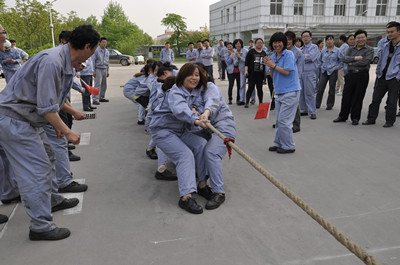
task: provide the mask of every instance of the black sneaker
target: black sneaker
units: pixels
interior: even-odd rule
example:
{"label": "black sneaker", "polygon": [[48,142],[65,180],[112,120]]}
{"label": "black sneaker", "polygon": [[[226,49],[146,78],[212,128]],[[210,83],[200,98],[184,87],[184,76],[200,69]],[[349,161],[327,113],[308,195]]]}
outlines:
{"label": "black sneaker", "polygon": [[155,148],[154,148],[150,150],[147,150],[146,148],[146,155],[151,159],[158,159],[158,156],[155,150]]}
{"label": "black sneaker", "polygon": [[203,188],[201,188],[197,187],[197,194],[203,197],[207,200],[210,200],[213,193],[211,188],[207,185]]}
{"label": "black sneaker", "polygon": [[245,104],[244,108],[249,108],[248,104]]}
{"label": "black sneaker", "polygon": [[21,198],[22,197],[18,196],[14,198],[1,200],[2,203],[5,204],[9,204],[14,202],[19,203],[21,202]]}
{"label": "black sneaker", "polygon": [[69,199],[64,198],[64,200],[59,204],[53,207],[52,208],[52,212],[55,212],[61,210],[72,208],[79,204],[79,200],[77,198],[73,198]]}
{"label": "black sneaker", "polygon": [[212,198],[206,203],[205,208],[208,210],[210,210],[218,208],[225,200],[225,194],[215,193],[213,193]]}
{"label": "black sneaker", "polygon": [[8,217],[4,215],[0,214],[0,224],[5,223],[8,221]]}
{"label": "black sneaker", "polygon": [[278,148],[277,151],[277,153],[284,154],[290,153],[294,153],[295,151],[295,149],[288,149]]}
{"label": "black sneaker", "polygon": [[102,99],[100,99],[99,102],[109,102],[109,100],[104,98]]}
{"label": "black sneaker", "polygon": [[200,214],[204,211],[203,210],[201,206],[197,204],[196,200],[191,197],[189,197],[184,201],[183,202],[182,198],[180,198],[179,203],[179,207],[191,213],[196,214]]}
{"label": "black sneaker", "polygon": [[95,101],[91,104],[95,105],[99,105],[101,104],[97,101]]}
{"label": "black sneaker", "polygon": [[273,152],[277,151],[279,147],[275,146],[271,146],[271,148],[270,146],[268,150],[272,152]]}
{"label": "black sneaker", "polygon": [[86,191],[88,188],[89,187],[85,184],[79,184],[78,182],[72,181],[70,184],[63,188],[60,188],[58,189],[59,193],[77,193]]}
{"label": "black sneaker", "polygon": [[69,144],[68,146],[68,150],[72,150],[76,149],[75,145]]}
{"label": "black sneaker", "polygon": [[245,105],[245,102],[241,101],[240,101],[236,104],[240,106],[242,105]]}
{"label": "black sneaker", "polygon": [[144,120],[142,121],[138,121],[137,124],[140,125],[145,125],[145,121]]}
{"label": "black sneaker", "polygon": [[79,161],[81,160],[80,156],[73,154],[70,150],[69,152],[69,160],[70,162]]}
{"label": "black sneaker", "polygon": [[250,104],[255,104],[255,99],[252,99],[250,102]]}
{"label": "black sneaker", "polygon": [[66,228],[60,228],[56,227],[56,228],[50,231],[42,232],[35,232],[31,230],[30,231],[29,235],[29,239],[33,241],[46,240],[59,240],[64,239],[70,236],[70,230]]}
{"label": "black sneaker", "polygon": [[157,171],[156,170],[155,177],[156,179],[161,180],[174,181],[178,179],[177,176],[177,175],[166,169],[166,170],[161,173]]}

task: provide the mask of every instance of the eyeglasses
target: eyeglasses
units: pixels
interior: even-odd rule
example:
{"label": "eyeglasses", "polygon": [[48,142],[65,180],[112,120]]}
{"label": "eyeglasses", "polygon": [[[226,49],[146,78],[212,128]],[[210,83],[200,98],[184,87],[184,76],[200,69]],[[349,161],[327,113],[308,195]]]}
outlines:
{"label": "eyeglasses", "polygon": [[5,31],[1,32],[0,33],[0,34],[7,35],[7,32]]}

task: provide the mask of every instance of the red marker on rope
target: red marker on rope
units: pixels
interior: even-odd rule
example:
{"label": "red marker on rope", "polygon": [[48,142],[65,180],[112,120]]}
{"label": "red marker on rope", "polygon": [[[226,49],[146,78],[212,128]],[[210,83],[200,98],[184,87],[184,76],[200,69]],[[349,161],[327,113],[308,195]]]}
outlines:
{"label": "red marker on rope", "polygon": [[228,151],[229,159],[231,159],[232,148],[231,147],[229,144],[229,142],[235,143],[235,140],[231,138],[226,138],[224,139],[224,143],[226,146]]}

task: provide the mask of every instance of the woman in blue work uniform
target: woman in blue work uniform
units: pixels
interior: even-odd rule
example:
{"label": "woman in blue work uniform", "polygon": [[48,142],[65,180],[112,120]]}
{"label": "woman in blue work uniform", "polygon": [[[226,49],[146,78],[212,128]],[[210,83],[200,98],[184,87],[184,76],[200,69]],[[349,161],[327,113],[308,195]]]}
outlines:
{"label": "woman in blue work uniform", "polygon": [[172,88],[161,95],[163,97],[158,99],[160,103],[152,110],[152,119],[149,125],[149,132],[157,147],[161,149],[173,162],[176,166],[180,197],[179,206],[190,213],[199,214],[203,212],[202,208],[192,197],[192,193],[196,192],[196,172],[200,180],[205,178],[206,171],[204,155],[204,148],[207,143],[205,139],[200,136],[195,135],[189,131],[193,125],[200,126],[206,129],[206,124],[200,119],[197,113],[191,110],[192,105],[201,95],[201,87],[207,89],[207,78],[197,65],[192,63],[186,63],[180,70],[176,78],[176,83]]}
{"label": "woman in blue work uniform", "polygon": [[[199,176],[198,194],[204,197],[209,201],[206,204],[205,208],[209,210],[218,208],[225,200],[225,193],[223,189],[222,160],[228,150],[223,141],[219,136],[213,133],[205,148],[205,155],[206,167],[210,178],[211,190],[206,184],[206,178],[201,179]],[[202,103],[203,107],[200,107],[202,112],[200,116],[201,120],[205,122],[211,122],[212,125],[226,137],[234,140],[236,136],[236,128],[233,115],[225,101],[218,86],[210,82],[207,85],[207,89],[202,91]]]}
{"label": "woman in blue work uniform", "polygon": [[264,62],[270,69],[273,80],[275,92],[275,101],[276,121],[274,145],[268,149],[271,151],[276,151],[279,153],[291,153],[295,152],[295,144],[293,138],[292,124],[294,119],[299,101],[301,87],[300,86],[296,62],[296,59],[293,53],[287,50],[287,37],[281,32],[276,32],[271,37],[269,45],[274,52],[271,59],[264,57]]}
{"label": "woman in blue work uniform", "polygon": [[145,108],[140,104],[136,101],[135,97],[137,88],[142,85],[146,85],[146,82],[148,78],[152,72],[151,65],[147,64],[146,64],[142,71],[134,75],[134,77],[129,80],[128,81],[124,86],[123,91],[124,96],[129,99],[137,105],[139,114],[138,115],[138,125],[144,125],[145,123]]}

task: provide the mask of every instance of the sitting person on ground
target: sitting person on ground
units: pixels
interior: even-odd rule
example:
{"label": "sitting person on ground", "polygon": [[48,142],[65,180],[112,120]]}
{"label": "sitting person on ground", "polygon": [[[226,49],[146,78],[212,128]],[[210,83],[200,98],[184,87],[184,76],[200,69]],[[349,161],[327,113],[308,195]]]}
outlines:
{"label": "sitting person on ground", "polygon": [[159,104],[153,108],[152,115],[152,119],[148,130],[156,144],[172,161],[176,165],[176,169],[180,196],[179,205],[182,209],[195,214],[201,214],[203,209],[191,195],[197,191],[196,184],[196,172],[200,179],[204,179],[206,174],[204,151],[207,141],[200,136],[194,134],[189,131],[193,125],[200,126],[204,128],[207,126],[199,117],[197,113],[191,110],[192,103],[196,101],[201,95],[201,87],[207,89],[207,78],[195,63],[186,63],[180,70],[176,78],[176,84],[170,89],[165,92],[159,100]]}

